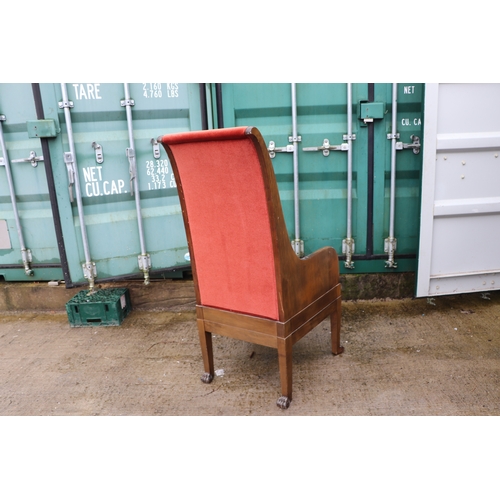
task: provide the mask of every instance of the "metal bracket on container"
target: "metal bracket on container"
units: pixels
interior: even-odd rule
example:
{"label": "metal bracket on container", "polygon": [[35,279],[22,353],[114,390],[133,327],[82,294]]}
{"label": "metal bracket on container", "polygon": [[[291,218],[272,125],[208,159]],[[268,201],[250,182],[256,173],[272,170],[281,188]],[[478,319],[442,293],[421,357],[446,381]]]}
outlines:
{"label": "metal bracket on container", "polygon": [[142,254],[138,256],[138,261],[139,269],[142,271],[147,270],[151,268],[151,259],[149,254],[145,254],[145,255]]}
{"label": "metal bracket on container", "polygon": [[66,165],[68,173],[68,179],[69,183],[68,185],[70,201],[72,203],[74,200],[72,186],[74,185],[75,181],[75,176],[74,167],[73,156],[71,152],[65,152],[64,155],[64,161]]}
{"label": "metal bracket on container", "polygon": [[352,256],[354,255],[355,249],[355,242],[353,238],[345,238],[342,242],[342,251],[346,256],[345,267],[349,269],[354,269],[354,264],[352,261]]}
{"label": "metal bracket on container", "polygon": [[153,147],[153,155],[155,159],[159,159],[161,154],[160,151],[160,147],[158,143],[157,139],[152,138],[151,141],[151,143]]}
{"label": "metal bracket on container", "polygon": [[59,108],[61,109],[68,108],[72,108],[74,107],[74,103],[71,101],[62,101],[58,103]]}
{"label": "metal bracket on container", "polygon": [[282,147],[276,147],[275,142],[270,140],[268,148],[270,158],[275,158],[276,152],[280,152],[293,153],[295,149],[295,145],[293,143],[297,142],[301,142],[301,136],[294,138],[291,136],[289,136],[289,140],[292,144]]}
{"label": "metal bracket on container", "polygon": [[133,182],[136,176],[137,172],[136,165],[135,152],[133,148],[126,148],[126,155],[129,161],[130,185],[130,192],[132,197],[134,194],[134,182]]}
{"label": "metal bracket on container", "polygon": [[[400,142],[396,142],[396,150],[412,149],[414,154],[419,154],[421,146],[419,137],[415,135],[411,135],[410,138],[412,140],[411,144]],[[391,140],[400,138],[400,133],[394,134],[387,134],[387,139]]]}
{"label": "metal bracket on container", "polygon": [[397,150],[404,149],[412,149],[414,154],[419,154],[421,146],[420,141],[418,136],[412,135],[411,134],[410,138],[413,142],[410,144],[406,144],[399,142],[396,143],[396,148]]}
{"label": "metal bracket on container", "polygon": [[138,256],[138,263],[139,269],[143,272],[145,280],[143,284],[148,285],[150,281],[149,278],[149,270],[151,267],[151,259],[149,254],[141,254],[139,255]]}
{"label": "metal bracket on container", "polygon": [[100,164],[103,163],[103,153],[102,146],[99,144],[95,142],[92,142],[92,146],[94,149],[95,150],[96,162]]}
{"label": "metal bracket on container", "polygon": [[[30,152],[30,157],[28,158],[24,158],[12,160],[10,160],[10,163],[15,163],[30,162],[33,167],[37,167],[39,161],[44,161],[44,160],[43,156],[36,156],[36,153],[33,151]],[[0,157],[0,165],[5,165],[4,159]]]}
{"label": "metal bracket on container", "polygon": [[85,278],[89,281],[89,286],[91,294],[93,292],[94,284],[94,280],[97,275],[96,264],[93,262],[87,262],[83,264],[82,263],[83,274]]}
{"label": "metal bracket on container", "polygon": [[304,246],[304,241],[295,239],[291,243],[293,249],[296,254],[299,258],[303,257],[305,255]]}
{"label": "metal bracket on container", "polygon": [[122,107],[129,106],[133,106],[135,105],[135,101],[132,99],[124,99],[120,101],[120,103]]}
{"label": "metal bracket on container", "polygon": [[88,262],[84,264],[82,264],[83,273],[85,278],[88,279],[94,278],[97,276],[96,265],[94,262]]}
{"label": "metal bracket on container", "polygon": [[288,145],[284,147],[276,147],[274,141],[270,141],[267,150],[268,148],[270,158],[275,158],[277,152],[292,152],[293,154],[294,149],[294,145]]}
{"label": "metal bracket on container", "polygon": [[28,276],[32,276],[34,275],[34,271],[30,268],[30,264],[32,261],[32,254],[30,249],[23,248],[21,251],[22,260],[24,265],[25,270],[25,274]]}
{"label": "metal bracket on container", "polygon": [[398,239],[389,237],[384,240],[384,252],[388,254],[388,259],[385,263],[385,267],[392,268],[397,268],[397,264],[394,260],[394,256],[397,246],[397,240]]}
{"label": "metal bracket on container", "polygon": [[[330,152],[335,150],[344,151],[348,151],[350,147],[348,143],[343,143],[339,145],[331,145],[328,139],[324,139],[322,146],[316,147],[309,147],[303,148],[303,151],[322,151],[324,157],[329,156]],[[343,135],[343,140],[353,140],[357,139],[355,134],[348,135],[348,134]]]}
{"label": "metal bracket on container", "polygon": [[[309,147],[303,148],[303,151],[322,151],[324,157],[329,156],[330,152],[335,150],[344,151],[348,151],[350,146],[348,142],[337,145],[331,145],[328,139],[324,139],[322,146],[316,147]],[[343,140],[355,140],[356,137],[354,133],[350,136],[346,135],[343,136]]]}

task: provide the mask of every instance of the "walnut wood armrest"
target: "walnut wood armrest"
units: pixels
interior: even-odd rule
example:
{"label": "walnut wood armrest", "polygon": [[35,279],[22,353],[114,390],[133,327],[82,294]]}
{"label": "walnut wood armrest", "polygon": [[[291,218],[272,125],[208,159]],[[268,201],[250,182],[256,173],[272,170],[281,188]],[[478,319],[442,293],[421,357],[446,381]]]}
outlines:
{"label": "walnut wood armrest", "polygon": [[[296,256],[291,248],[289,256],[287,269],[282,269],[283,285],[284,306],[288,317],[301,310],[313,301],[338,285],[339,279],[339,271],[338,258],[335,249],[329,247],[325,247],[301,259]],[[340,295],[340,285],[337,293]]]}

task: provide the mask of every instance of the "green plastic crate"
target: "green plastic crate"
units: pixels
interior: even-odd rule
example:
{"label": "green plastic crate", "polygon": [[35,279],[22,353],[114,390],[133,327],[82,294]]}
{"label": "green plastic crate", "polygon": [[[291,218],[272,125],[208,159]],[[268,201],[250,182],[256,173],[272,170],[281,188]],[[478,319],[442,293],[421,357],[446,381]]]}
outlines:
{"label": "green plastic crate", "polygon": [[131,304],[129,290],[126,288],[115,288],[96,291],[90,294],[87,290],[82,290],[66,303],[66,308],[70,325],[74,327],[116,326],[121,324],[123,320],[131,310]]}

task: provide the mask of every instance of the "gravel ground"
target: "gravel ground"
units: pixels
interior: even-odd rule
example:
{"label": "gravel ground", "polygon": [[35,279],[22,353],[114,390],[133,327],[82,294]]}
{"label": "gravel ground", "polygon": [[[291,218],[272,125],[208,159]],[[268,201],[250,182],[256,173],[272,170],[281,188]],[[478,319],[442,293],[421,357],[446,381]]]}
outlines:
{"label": "gravel ground", "polygon": [[485,298],[478,294],[426,299],[347,301],[342,304],[342,341],[345,353],[334,358],[329,352],[329,324],[324,322],[294,346],[293,370],[294,396],[289,410],[280,410],[275,403],[280,391],[276,350],[222,337],[214,337],[214,355],[217,375],[211,385],[201,383],[202,364],[194,311],[132,311],[120,326],[72,328],[65,313],[9,313],[0,315],[0,415],[22,416],[47,415],[166,415],[270,415],[368,416],[373,415],[500,415],[500,292],[493,292]]}

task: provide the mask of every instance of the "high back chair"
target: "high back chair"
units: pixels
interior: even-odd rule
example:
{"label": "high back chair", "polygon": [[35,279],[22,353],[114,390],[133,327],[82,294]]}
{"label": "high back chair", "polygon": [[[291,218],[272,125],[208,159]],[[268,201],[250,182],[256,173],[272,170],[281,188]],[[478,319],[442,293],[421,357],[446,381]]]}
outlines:
{"label": "high back chair", "polygon": [[288,408],[292,397],[292,346],[330,315],[332,351],[335,355],[344,351],[340,344],[341,292],[337,252],[333,248],[325,247],[302,259],[294,253],[286,228],[272,164],[264,141],[259,131],[251,127],[232,128],[170,134],[159,138],[169,157],[176,180],[189,248],[196,296],[197,322],[205,371],[201,381],[210,383],[214,376],[212,334],[222,335],[277,349],[282,396],[276,401],[280,408]]}

